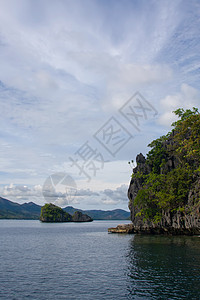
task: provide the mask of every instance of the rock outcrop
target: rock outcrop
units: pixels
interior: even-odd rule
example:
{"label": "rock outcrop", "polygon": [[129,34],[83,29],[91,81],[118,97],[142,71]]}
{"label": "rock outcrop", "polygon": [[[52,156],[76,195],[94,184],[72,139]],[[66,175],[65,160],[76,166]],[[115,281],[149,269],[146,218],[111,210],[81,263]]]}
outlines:
{"label": "rock outcrop", "polygon": [[147,153],[147,159],[141,152],[136,158],[137,165],[133,170],[132,177],[128,191],[129,207],[131,214],[132,226],[128,225],[120,225],[115,228],[110,228],[108,232],[127,233],[169,234],[177,235],[182,234],[191,235],[200,234],[200,115],[197,108],[193,108],[193,110],[187,110],[179,109],[174,112],[181,119],[173,123],[174,129],[165,136],[159,138],[150,143],[151,150]]}
{"label": "rock outcrop", "polygon": [[136,232],[134,231],[134,227],[133,224],[121,224],[116,227],[108,228],[108,232],[111,233],[123,233],[128,234]]}
{"label": "rock outcrop", "polygon": [[75,222],[90,222],[94,220],[89,216],[86,214],[81,213],[83,212],[77,211],[73,214],[72,219],[72,221]]}
{"label": "rock outcrop", "polygon": [[[132,177],[128,191],[129,204],[129,208],[131,212],[131,218],[133,225],[132,232],[142,233],[165,234],[171,234],[175,235],[182,234],[191,235],[196,234],[200,234],[200,178],[196,179],[196,181],[192,184],[188,194],[187,200],[184,210],[162,209],[161,218],[159,222],[154,222],[151,220],[145,219],[141,213],[140,215],[141,208],[134,204],[134,201],[140,190],[142,190],[144,182],[144,176],[140,177]],[[137,157],[138,166],[133,169],[133,174],[141,173],[146,174],[152,170],[141,153]],[[167,163],[169,170],[173,165],[170,159]]]}
{"label": "rock outcrop", "polygon": [[51,204],[45,204],[41,209],[40,221],[45,222],[85,222],[89,222],[93,221],[93,219],[87,215],[77,211],[72,216],[61,208],[55,205],[50,203]]}
{"label": "rock outcrop", "polygon": [[128,191],[129,205],[133,227],[132,232],[167,234],[188,234],[186,235],[200,234],[200,130],[200,116],[197,109],[185,111],[180,109],[175,112],[182,119],[174,124],[175,128],[171,133],[152,142],[149,146],[152,148],[147,155],[147,159],[140,153],[136,158],[137,165],[133,170],[132,177]]}

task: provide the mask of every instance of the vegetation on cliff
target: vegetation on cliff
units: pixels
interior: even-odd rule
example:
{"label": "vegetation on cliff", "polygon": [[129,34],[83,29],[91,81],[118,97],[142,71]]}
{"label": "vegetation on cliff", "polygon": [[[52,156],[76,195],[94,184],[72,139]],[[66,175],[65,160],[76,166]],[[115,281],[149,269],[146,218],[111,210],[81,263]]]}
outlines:
{"label": "vegetation on cliff", "polygon": [[[135,169],[133,169],[132,180],[131,182],[137,185],[137,192],[134,197],[130,195],[130,208],[137,207],[137,212],[136,216],[143,217],[144,220],[150,220],[157,224],[161,220],[163,211],[190,213],[191,207],[198,206],[200,199],[199,183],[200,173],[200,114],[196,108],[192,110],[184,110],[181,108],[173,112],[179,117],[178,121],[172,124],[174,128],[168,134],[153,141],[149,146],[151,148],[142,167],[140,169],[140,161]],[[197,189],[195,196],[191,198],[191,192]],[[187,201],[190,197],[190,203]]]}
{"label": "vegetation on cliff", "polygon": [[51,204],[46,204],[41,208],[41,212],[40,219],[42,222],[68,222],[72,221],[72,216],[64,211],[63,209],[55,205],[50,203]]}

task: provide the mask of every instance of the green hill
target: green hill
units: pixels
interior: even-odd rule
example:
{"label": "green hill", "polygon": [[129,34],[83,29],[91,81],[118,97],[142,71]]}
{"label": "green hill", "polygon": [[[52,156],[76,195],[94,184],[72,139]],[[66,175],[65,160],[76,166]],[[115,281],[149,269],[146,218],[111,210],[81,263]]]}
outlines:
{"label": "green hill", "polygon": [[[32,202],[21,204],[16,203],[1,197],[0,198],[0,219],[39,219],[40,217],[41,209],[42,207]],[[124,210],[120,209],[111,210],[107,211],[99,210],[83,210],[75,208],[71,206],[67,206],[67,207],[63,209],[65,211],[71,215],[72,215],[77,211],[79,211],[89,216],[94,220],[124,220],[129,218],[130,217],[130,213]]]}
{"label": "green hill", "polygon": [[21,204],[16,203],[0,197],[0,219],[39,219],[40,214],[41,210],[41,206],[38,205],[32,202]]}
{"label": "green hill", "polygon": [[71,214],[72,214],[76,211],[79,211],[86,214],[90,216],[95,220],[126,220],[130,218],[130,212],[124,211],[126,210],[119,209],[104,211],[106,210],[84,210],[73,208],[72,206],[68,206],[64,208],[65,211]]}

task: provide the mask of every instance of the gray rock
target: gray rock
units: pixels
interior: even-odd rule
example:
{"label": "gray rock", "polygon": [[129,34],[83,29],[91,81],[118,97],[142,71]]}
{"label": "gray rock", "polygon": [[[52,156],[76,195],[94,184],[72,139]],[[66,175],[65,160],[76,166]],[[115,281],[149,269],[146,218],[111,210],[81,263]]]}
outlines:
{"label": "gray rock", "polygon": [[72,221],[75,222],[90,222],[94,220],[89,216],[86,214],[81,213],[80,211],[76,211],[73,215],[72,217]]}

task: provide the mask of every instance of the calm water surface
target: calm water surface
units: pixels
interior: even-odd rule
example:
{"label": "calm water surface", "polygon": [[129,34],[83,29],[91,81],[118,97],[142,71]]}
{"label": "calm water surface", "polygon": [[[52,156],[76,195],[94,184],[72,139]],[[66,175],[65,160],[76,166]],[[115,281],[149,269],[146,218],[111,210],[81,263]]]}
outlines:
{"label": "calm water surface", "polygon": [[0,220],[0,299],[88,299],[169,299],[200,299],[200,237],[175,237],[108,234],[106,229],[123,222],[121,221],[95,221],[91,223],[72,223],[50,224],[24,220]]}

